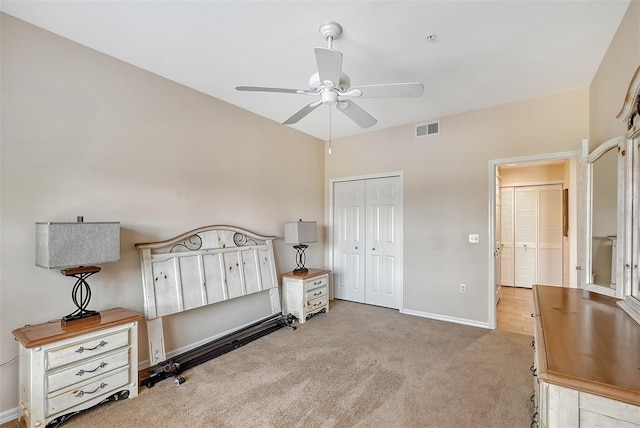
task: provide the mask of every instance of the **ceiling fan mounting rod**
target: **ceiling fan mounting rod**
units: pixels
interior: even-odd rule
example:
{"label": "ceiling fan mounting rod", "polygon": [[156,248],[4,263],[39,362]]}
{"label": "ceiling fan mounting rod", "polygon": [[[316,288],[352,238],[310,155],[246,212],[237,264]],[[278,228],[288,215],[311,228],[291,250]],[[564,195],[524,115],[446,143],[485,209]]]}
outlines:
{"label": "ceiling fan mounting rod", "polygon": [[340,24],[335,22],[331,21],[321,25],[319,30],[323,38],[327,40],[329,49],[332,49],[332,42],[340,36],[342,32],[342,28]]}

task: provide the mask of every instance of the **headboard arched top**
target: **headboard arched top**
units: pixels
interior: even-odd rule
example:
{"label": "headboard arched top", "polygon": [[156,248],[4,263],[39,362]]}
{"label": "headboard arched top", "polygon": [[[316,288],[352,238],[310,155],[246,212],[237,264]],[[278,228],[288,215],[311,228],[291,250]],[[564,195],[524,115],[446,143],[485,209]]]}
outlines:
{"label": "headboard arched top", "polygon": [[134,244],[140,250],[142,271],[145,313],[148,329],[151,363],[156,364],[166,359],[162,318],[169,315],[267,290],[270,296],[271,317],[282,316],[273,248],[275,236],[263,235],[236,226],[226,225],[212,225],[197,228],[170,239],[156,242]]}
{"label": "headboard arched top", "polygon": [[152,250],[152,252],[164,252],[196,251],[202,248],[209,249],[234,247],[240,247],[252,243],[257,246],[260,243],[265,244],[272,242],[277,236],[263,235],[236,226],[228,225],[209,225],[192,230],[170,239],[155,242],[135,244],[135,247],[141,250],[146,249]]}

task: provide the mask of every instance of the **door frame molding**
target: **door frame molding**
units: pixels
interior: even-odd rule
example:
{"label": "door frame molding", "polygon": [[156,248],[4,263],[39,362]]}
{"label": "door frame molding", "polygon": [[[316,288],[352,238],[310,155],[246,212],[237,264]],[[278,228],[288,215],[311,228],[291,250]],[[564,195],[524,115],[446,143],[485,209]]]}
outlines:
{"label": "door frame molding", "polygon": [[[489,206],[488,237],[495,237],[496,205],[496,168],[503,165],[543,161],[566,160],[576,160],[571,164],[570,177],[570,186],[576,189],[572,192],[574,200],[578,189],[577,182],[577,163],[582,155],[580,150],[559,152],[490,160],[488,169],[489,193]],[[489,329],[495,329],[497,324],[495,279],[496,275],[495,270],[496,266],[494,253],[495,239],[487,239],[488,245],[487,251],[488,259],[488,299]],[[570,232],[569,253],[570,258],[569,267],[578,265],[571,260],[576,259],[577,251],[576,220],[572,226],[573,233]],[[577,215],[572,217],[577,219]]]}
{"label": "door frame molding", "polygon": [[[397,172],[377,173],[355,176],[336,178],[329,179],[329,203],[328,244],[328,262],[327,264],[332,272],[334,271],[334,241],[333,237],[334,227],[334,184],[340,182],[356,181],[363,180],[384,178],[399,177],[400,187],[401,230],[398,236],[400,240],[399,249],[402,265],[402,271],[400,276],[401,280],[399,285],[400,301],[400,306],[399,310],[402,314],[404,310],[404,232],[405,228],[404,207],[404,174],[402,170]],[[333,281],[329,289],[329,299],[334,300],[334,286]]]}

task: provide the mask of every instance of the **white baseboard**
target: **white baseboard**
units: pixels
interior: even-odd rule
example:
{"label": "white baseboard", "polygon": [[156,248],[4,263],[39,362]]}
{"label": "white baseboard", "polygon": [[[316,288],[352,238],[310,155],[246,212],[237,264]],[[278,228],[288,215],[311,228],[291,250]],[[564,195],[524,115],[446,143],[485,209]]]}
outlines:
{"label": "white baseboard", "polygon": [[470,320],[462,318],[453,317],[425,312],[412,310],[408,309],[402,309],[401,313],[437,320],[477,327],[488,329],[491,329],[488,323],[479,322],[474,320]]}
{"label": "white baseboard", "polygon": [[18,407],[14,407],[16,408],[10,409],[0,413],[0,424],[3,424],[17,419],[19,415],[19,411]]}

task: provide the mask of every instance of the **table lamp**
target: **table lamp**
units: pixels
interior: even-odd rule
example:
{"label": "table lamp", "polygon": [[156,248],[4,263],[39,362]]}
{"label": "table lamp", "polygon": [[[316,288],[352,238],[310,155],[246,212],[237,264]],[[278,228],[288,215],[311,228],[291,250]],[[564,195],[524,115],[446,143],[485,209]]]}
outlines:
{"label": "table lamp", "polygon": [[314,221],[302,221],[301,219],[297,222],[284,223],[284,238],[286,244],[294,244],[293,247],[297,250],[296,259],[296,268],[292,271],[295,273],[306,273],[309,271],[305,266],[306,258],[305,251],[308,247],[307,243],[317,242],[317,223]]}
{"label": "table lamp", "polygon": [[120,261],[120,222],[84,222],[82,217],[78,217],[76,222],[36,222],[36,266],[51,269],[60,269],[63,275],[77,278],[72,290],[72,300],[77,309],[61,319],[63,327],[79,321],[87,322],[100,319],[99,312],[87,309],[91,296],[91,290],[86,279],[102,269],[95,265]]}

